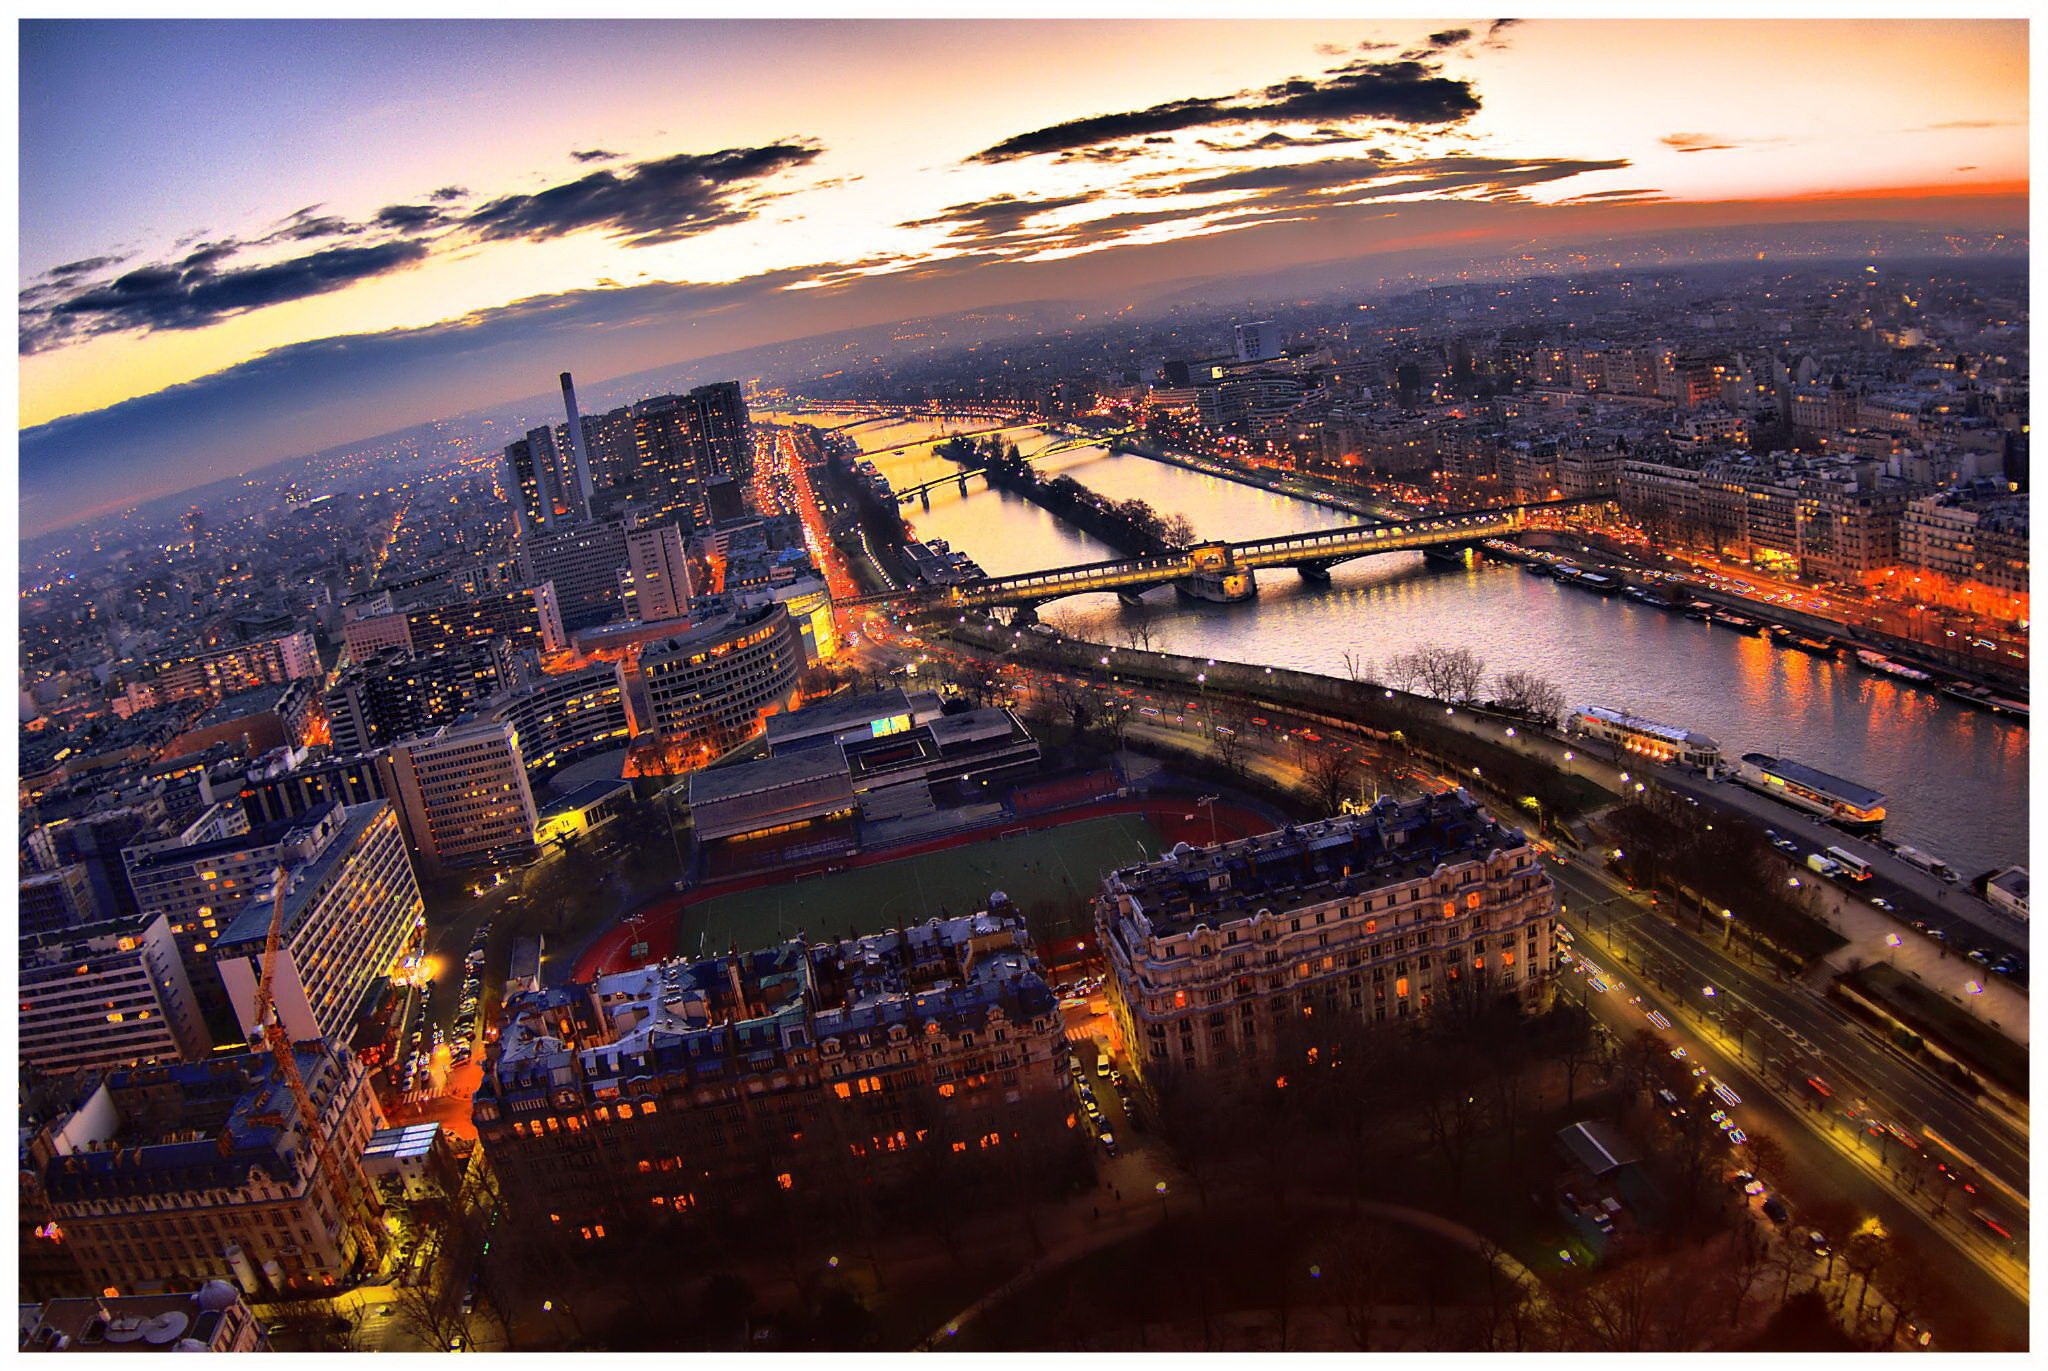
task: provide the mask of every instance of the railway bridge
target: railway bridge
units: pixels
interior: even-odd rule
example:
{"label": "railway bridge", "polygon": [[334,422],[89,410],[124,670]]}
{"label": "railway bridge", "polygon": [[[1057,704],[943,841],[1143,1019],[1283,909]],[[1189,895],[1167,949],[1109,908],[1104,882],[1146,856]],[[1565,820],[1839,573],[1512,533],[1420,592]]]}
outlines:
{"label": "railway bridge", "polygon": [[1237,542],[1206,542],[1172,553],[1084,564],[865,597],[848,603],[895,603],[927,608],[984,609],[1009,605],[1027,616],[1042,604],[1072,595],[1111,592],[1129,599],[1160,586],[1175,585],[1198,598],[1227,601],[1251,598],[1257,571],[1288,568],[1310,581],[1327,582],[1331,567],[1361,557],[1397,552],[1450,550],[1525,530],[1532,515],[1606,502],[1604,496],[1425,515],[1409,519]]}

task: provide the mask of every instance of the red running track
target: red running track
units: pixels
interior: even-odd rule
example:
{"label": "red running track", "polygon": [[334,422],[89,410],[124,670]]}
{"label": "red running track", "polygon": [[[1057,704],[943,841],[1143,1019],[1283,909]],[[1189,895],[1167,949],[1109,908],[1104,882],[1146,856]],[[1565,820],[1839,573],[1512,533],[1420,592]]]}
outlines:
{"label": "red running track", "polygon": [[[1168,846],[1181,842],[1199,845],[1210,840],[1211,823],[1208,810],[1195,808],[1191,798],[1150,797],[1138,799],[1110,799],[857,856],[717,880],[645,905],[597,937],[579,958],[571,979],[581,982],[673,955],[680,913],[691,906],[735,892],[794,881],[832,871],[870,866],[986,841],[992,829],[1007,833],[1022,829],[1037,831],[1106,816],[1132,814],[1147,818]],[[1215,806],[1215,834],[1223,842],[1273,830],[1274,822],[1254,811],[1219,801]],[[634,944],[645,941],[648,955],[636,958],[629,954]]]}

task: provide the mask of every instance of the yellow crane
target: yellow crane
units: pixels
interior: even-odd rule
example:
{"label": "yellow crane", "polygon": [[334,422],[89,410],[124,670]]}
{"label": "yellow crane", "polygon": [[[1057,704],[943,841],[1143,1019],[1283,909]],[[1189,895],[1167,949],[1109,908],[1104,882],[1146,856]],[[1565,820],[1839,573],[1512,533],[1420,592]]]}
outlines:
{"label": "yellow crane", "polygon": [[254,1003],[255,1035],[272,1057],[293,1098],[300,1123],[344,1222],[373,1269],[382,1261],[384,1231],[380,1206],[369,1186],[360,1183],[360,1171],[352,1173],[341,1165],[296,1063],[294,1048],[277,1012],[274,997],[274,978],[290,881],[282,866],[274,869],[274,895]]}

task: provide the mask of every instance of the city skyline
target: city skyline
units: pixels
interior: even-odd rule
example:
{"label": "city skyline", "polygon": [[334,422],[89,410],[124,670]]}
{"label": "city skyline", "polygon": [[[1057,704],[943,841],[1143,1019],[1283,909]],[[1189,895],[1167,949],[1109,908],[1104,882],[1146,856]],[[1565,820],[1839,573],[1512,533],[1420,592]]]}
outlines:
{"label": "city skyline", "polygon": [[[1656,23],[1548,20],[1395,24],[1335,21],[981,24],[419,25],[258,25],[30,24],[24,28],[22,513],[31,533],[285,458],[532,393],[510,375],[568,365],[591,380],[839,329],[1044,299],[1126,306],[1193,279],[1422,249],[1480,254],[1690,228],[1856,221],[2023,234],[2026,197],[2024,64],[2019,23]],[[643,80],[567,81],[538,109],[504,78],[542,54],[578,75],[618,66]],[[217,99],[222,63],[254,53],[290,78],[257,74],[234,101]],[[432,133],[402,133],[431,89]],[[350,101],[385,80],[410,94]],[[79,165],[107,166],[112,183],[72,174]],[[785,75],[756,88],[750,62]],[[109,82],[146,98],[101,100]],[[653,71],[686,72],[680,91]]]}

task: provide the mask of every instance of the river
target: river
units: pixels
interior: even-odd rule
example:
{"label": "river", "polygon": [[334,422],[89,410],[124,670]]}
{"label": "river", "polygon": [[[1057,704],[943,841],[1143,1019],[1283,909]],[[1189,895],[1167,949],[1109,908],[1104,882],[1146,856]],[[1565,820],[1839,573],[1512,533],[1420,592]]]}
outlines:
{"label": "river", "polygon": [[[1375,663],[1426,642],[1470,648],[1494,671],[1523,668],[1558,682],[1572,705],[1603,704],[1711,735],[1731,757],[1758,750],[1789,757],[1880,789],[1890,797],[1886,835],[1941,856],[1967,875],[2027,858],[2027,730],[1946,698],[1676,614],[1566,587],[1497,562],[1452,569],[1405,552],[1361,559],[1334,568],[1329,587],[1311,586],[1288,571],[1262,574],[1256,603],[1231,606],[1190,603],[1162,589],[1133,609],[1109,595],[1081,596],[1043,606],[1040,618],[1070,635],[1125,646],[1130,626],[1143,621],[1157,650],[1346,675],[1346,656]],[[1108,498],[1144,498],[1164,515],[1185,514],[1201,536],[1240,540],[1356,523],[1347,513],[1135,456],[1089,447],[1050,457],[1040,469],[1068,474]],[[914,504],[904,511],[921,539],[944,538],[996,577],[1113,557],[1116,551],[1052,518],[1033,504],[973,480],[964,499],[953,485],[933,491],[929,511]],[[876,459],[893,484],[906,487],[957,469],[920,447]],[[938,434],[937,424],[913,421],[874,424],[851,430],[869,451]],[[1033,430],[1008,435],[1027,455],[1052,441]]]}

